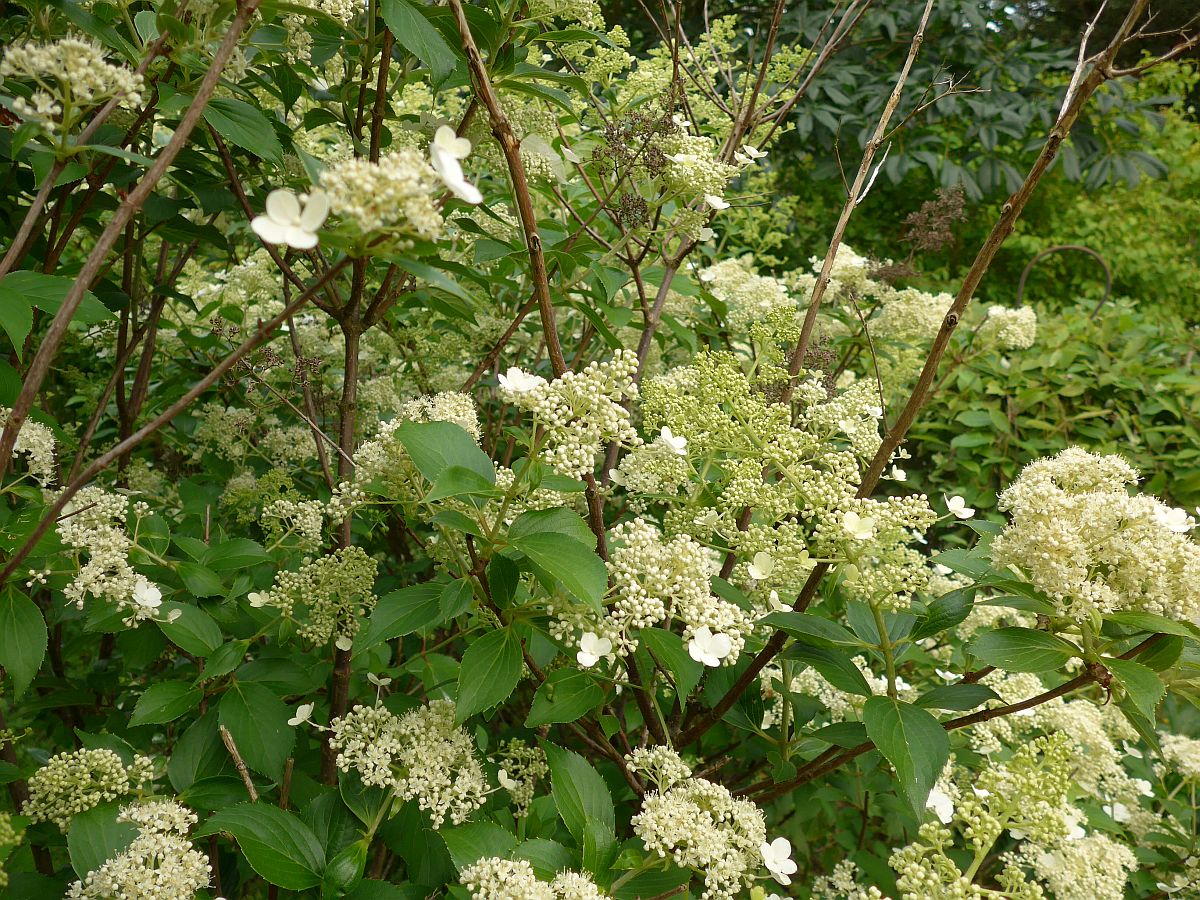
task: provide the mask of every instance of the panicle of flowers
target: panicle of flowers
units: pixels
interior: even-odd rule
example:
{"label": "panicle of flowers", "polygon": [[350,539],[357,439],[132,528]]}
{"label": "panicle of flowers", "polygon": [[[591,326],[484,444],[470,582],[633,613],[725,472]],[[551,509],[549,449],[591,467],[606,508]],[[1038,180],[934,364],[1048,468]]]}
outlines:
{"label": "panicle of flowers", "polygon": [[297,548],[304,552],[315,552],[322,545],[326,504],[316,500],[298,500],[283,498],[263,505],[260,521],[273,543],[281,542],[288,534],[295,536]]}
{"label": "panicle of flowers", "polygon": [[532,414],[536,423],[545,429],[545,446],[541,452],[543,460],[561,474],[577,478],[593,472],[596,458],[605,444],[611,442],[635,445],[641,440],[631,423],[629,412],[623,404],[638,397],[638,390],[633,378],[637,368],[637,356],[632,351],[620,350],[607,362],[593,362],[578,372],[568,372],[550,382],[512,370],[501,384],[501,392],[505,399]]}
{"label": "panicle of flowers", "polygon": [[[16,458],[18,454],[24,454],[29,474],[43,486],[51,484],[55,477],[55,452],[56,442],[53,432],[44,424],[30,420],[26,420],[19,431],[12,452],[12,457]],[[12,409],[7,407],[0,407],[0,429],[7,424]]]}
{"label": "panicle of flowers", "polygon": [[17,96],[12,107],[17,115],[40,122],[48,132],[61,134],[69,131],[82,120],[87,111],[111,99],[117,99],[122,107],[131,108],[141,103],[142,76],[123,66],[114,65],[106,61],[102,49],[91,41],[76,36],[69,36],[50,43],[29,42],[7,46],[0,60],[0,77],[34,82],[35,87],[29,97]]}
{"label": "panicle of flowers", "polygon": [[1002,350],[1018,350],[1031,348],[1035,342],[1037,333],[1037,314],[1031,307],[1009,308],[997,305],[991,305],[977,332],[978,339],[986,345]]}
{"label": "panicle of flowers", "polygon": [[251,593],[248,598],[252,606],[277,608],[286,615],[297,617],[299,635],[317,644],[324,644],[335,636],[339,647],[347,649],[359,626],[359,619],[374,606],[376,599],[372,589],[379,564],[358,547],[351,546],[303,563],[298,571],[278,571],[271,589],[265,593]]}
{"label": "panicle of flowers", "polygon": [[1169,768],[1163,769],[1186,779],[1200,780],[1200,741],[1180,734],[1162,733],[1159,738],[1163,758]]}
{"label": "panicle of flowers", "polygon": [[501,746],[495,760],[500,766],[499,780],[502,787],[510,793],[517,818],[527,816],[537,783],[549,773],[549,767],[544,752],[540,747],[532,746],[517,739],[511,739]]}
{"label": "panicle of flowers", "polygon": [[472,900],[607,900],[608,896],[586,874],[570,871],[559,872],[550,883],[539,880],[531,864],[525,859],[509,860],[498,857],[485,857],[464,868],[460,874],[460,881],[468,890]]}
{"label": "panicle of flowers", "polygon": [[755,322],[782,307],[787,309],[791,315],[795,315],[795,302],[790,296],[786,285],[778,279],[754,272],[751,256],[723,260],[700,270],[697,277],[719,299],[727,305],[729,311],[726,320],[730,331],[735,334],[744,332]]}
{"label": "panicle of flowers", "polygon": [[640,812],[631,819],[632,827],[649,852],[672,860],[678,867],[694,869],[704,880],[703,900],[731,900],[747,887],[763,863],[761,848],[767,838],[763,814],[753,803],[733,797],[725,787],[699,778],[689,778],[663,791],[646,794]]}
{"label": "panicle of flowers", "polygon": [[858,884],[858,867],[852,860],[844,859],[836,863],[832,874],[816,878],[812,885],[812,900],[887,900],[880,890],[873,885],[865,887]]}
{"label": "panicle of flowers", "polygon": [[1056,900],[1124,900],[1129,875],[1138,868],[1137,858],[1129,847],[1102,833],[1094,832],[1080,839],[1060,841],[1049,849],[1040,850],[1026,846],[1021,854],[1031,865],[1037,877],[1043,881]]}
{"label": "panicle of flowers", "polygon": [[660,793],[692,777],[692,770],[673,748],[665,746],[637,747],[624,757],[631,770],[640,774],[649,782],[653,783]]}
{"label": "panicle of flowers", "polygon": [[[19,836],[17,830],[13,825],[12,814],[5,812],[0,812],[0,850],[14,846],[18,842]],[[0,889],[8,887],[9,877],[7,871],[0,867]]]}
{"label": "panicle of flowers", "polygon": [[711,138],[689,134],[681,129],[664,137],[659,148],[667,162],[662,174],[662,181],[668,191],[688,199],[721,198],[729,182],[737,172],[736,168],[717,159],[717,148]]}
{"label": "panicle of flowers", "polygon": [[331,744],[338,752],[336,763],[339,770],[357,773],[365,785],[390,788],[405,800],[417,800],[420,808],[428,811],[434,828],[440,828],[447,817],[456,825],[464,822],[474,810],[482,805],[488,792],[486,778],[470,735],[455,723],[455,704],[449,700],[434,700],[427,706],[414,709],[398,717],[381,707],[360,707],[331,723]]}
{"label": "panicle of flowers", "polygon": [[21,811],[34,822],[54,822],[64,833],[68,830],[73,817],[100,804],[127,795],[152,776],[153,763],[148,757],[139,756],[127,767],[118,755],[111,750],[83,748],[54,755],[29,778],[29,797]]}
{"label": "panicle of flowers", "polygon": [[1079,621],[1121,610],[1138,610],[1185,621],[1200,616],[1200,547],[1187,535],[1193,523],[1152,496],[1128,494],[1128,487],[1137,483],[1136,471],[1119,455],[1099,456],[1074,447],[1029,464],[999,499],[1000,508],[1008,512],[1012,520],[991,546],[994,564],[1012,567],[1053,600],[1059,615]]}
{"label": "panicle of flowers", "polygon": [[209,885],[210,869],[207,856],[193,848],[186,835],[198,819],[193,812],[172,800],[156,800],[123,808],[117,820],[138,826],[138,835],[126,849],[71,885],[65,896],[69,900],[108,900],[112,898],[144,898],[148,900],[191,900],[199,890]]}
{"label": "panicle of flowers", "polygon": [[435,203],[441,192],[441,180],[422,154],[411,148],[404,148],[383,156],[377,164],[363,159],[351,158],[331,166],[322,173],[319,184],[328,196],[331,212],[354,225],[361,234],[368,235],[383,231],[393,232],[401,236],[432,240],[442,233],[443,219]]}

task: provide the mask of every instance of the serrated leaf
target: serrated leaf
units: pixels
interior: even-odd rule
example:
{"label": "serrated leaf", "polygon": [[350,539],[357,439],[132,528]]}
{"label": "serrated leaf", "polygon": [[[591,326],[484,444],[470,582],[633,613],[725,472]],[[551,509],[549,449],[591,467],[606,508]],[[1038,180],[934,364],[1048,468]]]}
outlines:
{"label": "serrated leaf", "polygon": [[211,99],[202,112],[206,122],[227,141],[259,157],[281,164],[283,160],[283,150],[273,127],[262,111],[244,101],[226,97]]}
{"label": "serrated leaf", "polygon": [[646,628],[639,633],[639,639],[657,662],[666,667],[673,679],[679,697],[684,701],[698,683],[703,674],[704,666],[690,656],[681,637],[672,632],[656,628]]}
{"label": "serrated leaf", "polygon": [[425,583],[401,589],[385,595],[378,600],[368,620],[355,638],[354,645],[355,653],[360,653],[382,642],[411,633],[425,627],[432,626],[442,620],[441,605],[443,586],[435,583]]}
{"label": "serrated leaf", "polygon": [[953,684],[936,687],[923,694],[915,701],[915,705],[929,709],[968,711],[975,709],[990,700],[1001,699],[995,691],[985,685],[969,684]]}
{"label": "serrated leaf", "polygon": [[459,722],[465,721],[471,715],[489,709],[506,699],[518,684],[523,667],[523,658],[520,639],[510,627],[487,634],[470,644],[463,655],[458,682],[456,715]]}
{"label": "serrated leaf", "polygon": [[833,686],[844,691],[862,696],[872,696],[873,692],[862,673],[847,654],[830,648],[809,646],[805,644],[795,643],[782,654],[787,658],[799,660],[813,667]]}
{"label": "serrated leaf", "polygon": [[569,831],[581,845],[590,819],[611,831],[615,829],[615,813],[612,799],[607,786],[603,779],[589,763],[576,753],[550,744],[544,745],[550,770],[552,795],[560,815]]}
{"label": "serrated leaf", "polygon": [[85,879],[88,873],[100,867],[105,861],[118,855],[127,848],[139,831],[135,824],[116,821],[123,803],[106,803],[73,816],[67,838],[67,845],[72,867],[80,879]]}
{"label": "serrated leaf", "polygon": [[198,838],[220,833],[228,833],[234,837],[251,868],[269,883],[289,890],[302,891],[319,885],[326,866],[325,851],[311,829],[293,814],[266,803],[246,803],[221,811],[209,818],[193,837]]}
{"label": "serrated leaf", "polygon": [[601,704],[604,698],[604,690],[584,673],[576,669],[568,668],[552,672],[536,692],[525,726],[532,728],[540,725],[573,722]]}
{"label": "serrated leaf", "polygon": [[284,765],[295,743],[295,731],[287,723],[293,712],[268,688],[256,683],[237,681],[229,686],[219,705],[219,723],[230,731],[245,762],[250,768],[273,779],[281,778]]}
{"label": "serrated leaf", "polygon": [[433,484],[445,470],[453,466],[458,466],[471,470],[493,485],[495,481],[495,470],[491,460],[478,446],[470,435],[459,426],[452,423],[440,422],[406,422],[393,433],[403,445],[413,463],[427,481]]}
{"label": "serrated leaf", "polygon": [[22,593],[11,588],[0,595],[0,663],[12,681],[15,696],[20,697],[26,690],[42,664],[48,642],[48,633],[43,616],[36,603]]}
{"label": "serrated leaf", "polygon": [[438,30],[426,19],[414,5],[406,0],[382,0],[381,13],[397,42],[429,68],[432,83],[436,87],[454,71],[457,63],[457,56]]}
{"label": "serrated leaf", "polygon": [[1131,660],[1113,658],[1101,660],[1115,679],[1125,690],[1130,700],[1141,713],[1152,723],[1155,719],[1155,710],[1165,695],[1166,686],[1154,671],[1146,666]]}
{"label": "serrated leaf", "polygon": [[762,619],[761,624],[781,630],[806,644],[824,647],[837,647],[860,648],[864,646],[863,642],[842,625],[813,614],[793,612],[773,612]]}
{"label": "serrated leaf", "polygon": [[1054,635],[1028,628],[1010,627],[987,632],[975,638],[969,645],[970,652],[985,663],[1013,672],[1041,672],[1059,669],[1078,652],[1069,642]]}
{"label": "serrated leaf", "polygon": [[485,857],[507,857],[516,846],[516,837],[504,828],[489,822],[474,822],[451,828],[444,828],[438,832],[446,845],[454,865],[459,871]]}
{"label": "serrated leaf", "polygon": [[163,724],[174,720],[197,708],[202,695],[201,691],[188,682],[178,681],[166,681],[150,685],[139,698],[129,722],[130,726],[150,724]]}
{"label": "serrated leaf", "polygon": [[918,820],[923,818],[926,801],[949,756],[949,739],[944,729],[929,712],[889,697],[877,696],[868,699],[864,705],[863,720],[868,736],[896,771],[904,795]]}

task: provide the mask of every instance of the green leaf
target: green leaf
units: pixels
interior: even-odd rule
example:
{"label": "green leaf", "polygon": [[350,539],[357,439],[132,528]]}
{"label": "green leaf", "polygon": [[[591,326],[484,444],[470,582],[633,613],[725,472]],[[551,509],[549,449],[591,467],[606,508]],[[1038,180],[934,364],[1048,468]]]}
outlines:
{"label": "green leaf", "polygon": [[836,650],[797,643],[784,652],[783,657],[799,660],[813,667],[834,687],[847,692],[868,697],[872,696],[873,692],[862,673],[847,654]]}
{"label": "green leaf", "polygon": [[976,592],[974,588],[966,588],[953,590],[927,603],[925,615],[919,618],[910,636],[914,642],[935,635],[964,621],[972,609]]}
{"label": "green leaf", "polygon": [[1116,624],[1140,632],[1158,633],[1174,635],[1194,639],[1200,637],[1195,627],[1189,627],[1187,623],[1179,622],[1165,617],[1143,612],[1125,612],[1112,614],[1105,616],[1105,622]]}
{"label": "green leaf", "polygon": [[969,645],[970,652],[985,663],[1013,672],[1039,672],[1059,669],[1078,652],[1075,647],[1061,638],[1038,630],[1019,627],[1010,627],[987,632],[975,638]]}
{"label": "green leaf", "polygon": [[686,698],[699,682],[704,670],[703,664],[693,659],[684,645],[682,637],[673,632],[655,628],[645,628],[639,634],[639,639],[658,663],[666,667],[674,680],[677,693],[681,700]]}
{"label": "green leaf", "polygon": [[473,470],[462,466],[452,465],[441,472],[438,476],[425,500],[430,503],[449,497],[463,496],[490,497],[500,497],[504,494],[489,480]]}
{"label": "green leaf", "polygon": [[283,149],[270,122],[260,110],[244,101],[231,98],[213,98],[204,109],[203,117],[216,132],[231,143],[248,151],[261,158],[280,164],[283,160]]}
{"label": "green leaf", "polygon": [[208,548],[200,562],[205,566],[215,572],[232,571],[263,563],[272,563],[271,557],[259,543],[245,538],[235,538]]}
{"label": "green leaf", "polygon": [[221,699],[219,706],[219,723],[230,731],[244,760],[249,767],[273,779],[280,779],[284,765],[295,743],[295,731],[287,723],[293,712],[268,688],[256,683],[239,681],[232,684]]}
{"label": "green leaf", "polygon": [[15,697],[20,697],[26,690],[41,666],[48,642],[48,633],[42,613],[36,604],[22,593],[10,588],[0,599],[0,663],[12,680]]}
{"label": "green leaf", "polygon": [[151,684],[138,700],[129,722],[130,726],[149,724],[163,724],[174,720],[198,707],[202,692],[189,683],[181,681],[168,681]]}
{"label": "green leaf", "polygon": [[604,690],[584,673],[574,668],[567,668],[553,671],[536,692],[525,726],[530,728],[547,724],[573,722],[601,704],[604,698]]}
{"label": "green leaf", "polygon": [[585,522],[574,512],[564,509],[530,511],[521,515],[509,528],[508,539],[513,547],[526,555],[535,566],[550,577],[559,581],[573,594],[598,609],[607,587],[607,570],[595,552],[596,538]]}
{"label": "green leaf", "polygon": [[475,822],[448,829],[443,829],[439,833],[446,845],[454,865],[459,871],[484,857],[507,857],[516,846],[516,837],[505,829],[490,822]]}
{"label": "green leaf", "polygon": [[528,511],[519,516],[508,529],[509,540],[513,541],[535,534],[550,533],[559,535],[592,548],[596,546],[596,537],[581,516],[571,510],[563,508]]}
{"label": "green leaf", "polygon": [[876,696],[868,699],[864,705],[863,720],[868,736],[895,769],[903,792],[918,820],[923,818],[926,801],[949,756],[949,738],[937,720],[927,711],[888,697]]}
{"label": "green leaf", "polygon": [[72,819],[67,838],[67,845],[72,867],[80,879],[85,879],[88,873],[100,867],[107,860],[116,856],[126,849],[138,833],[137,825],[116,821],[123,803],[108,803],[93,808],[77,815]]}
{"label": "green leaf", "polygon": [[761,624],[781,630],[793,637],[800,639],[805,644],[823,647],[837,647],[860,648],[864,646],[863,642],[843,626],[835,622],[812,614],[793,612],[774,612],[763,618]]}
{"label": "green leaf", "polygon": [[812,737],[823,742],[846,748],[853,748],[867,741],[867,734],[864,726],[857,722],[839,722],[828,725],[813,732]]}
{"label": "green leaf", "polygon": [[445,622],[455,618],[470,610],[474,596],[471,583],[465,579],[459,579],[446,584],[440,595],[439,601],[440,619]]}
{"label": "green leaf", "polygon": [[469,645],[463,655],[459,676],[457,698],[457,720],[462,722],[472,715],[492,707],[506,699],[516,687],[523,669],[523,659],[520,639],[510,627],[490,632]]}
{"label": "green leaf", "polygon": [[368,620],[356,637],[354,643],[355,653],[360,653],[382,642],[411,633],[419,629],[437,624],[442,618],[440,602],[444,586],[436,583],[425,583],[404,588],[385,595],[379,599]]}
{"label": "green leaf", "polygon": [[159,620],[157,624],[165,636],[173,643],[194,656],[204,657],[212,653],[223,644],[223,636],[220,628],[208,614],[196,606],[169,601],[162,604],[161,609],[165,618],[178,611],[179,615],[172,621]]}
{"label": "green leaf", "polygon": [[267,803],[246,803],[215,813],[193,836],[199,838],[223,832],[234,836],[251,868],[269,883],[290,890],[305,890],[319,885],[326,865],[325,851],[315,835],[297,816]]}
{"label": "green leaf", "polygon": [[[58,311],[74,283],[72,279],[23,270],[10,273],[0,280],[0,326],[7,332],[20,359],[23,341],[32,327],[32,309],[36,308],[53,316]],[[94,324],[112,319],[113,315],[91,291],[86,291],[72,319],[84,324]]]}
{"label": "green leaf", "polygon": [[915,701],[915,705],[930,709],[965,711],[973,710],[989,700],[1001,699],[997,693],[986,685],[969,684],[951,684],[934,688],[923,694]]}
{"label": "green leaf", "polygon": [[574,864],[573,855],[562,845],[555,841],[542,838],[534,838],[519,844],[511,853],[512,858],[528,860],[539,878],[550,881],[560,871],[570,868]]}
{"label": "green leaf", "polygon": [[213,571],[201,564],[188,561],[181,561],[176,564],[176,571],[188,591],[194,596],[203,598],[208,597],[223,596],[225,592],[225,587],[220,577]]}
{"label": "green leaf", "polygon": [[[11,295],[0,290],[0,326],[8,335],[16,354],[18,361],[22,359],[23,344],[32,327],[33,320],[32,309],[28,303],[23,297]],[[0,283],[1,290],[4,284]]]}
{"label": "green leaf", "polygon": [[420,12],[414,5],[406,0],[383,0],[381,7],[382,16],[398,43],[429,67],[431,80],[435,88],[453,72],[457,63],[457,57],[442,35]]}
{"label": "green leaf", "polygon": [[362,838],[346,846],[329,861],[322,879],[322,897],[343,897],[345,892],[352,889],[361,881],[365,868],[370,839]]}
{"label": "green leaf", "polygon": [[413,463],[430,484],[436,483],[440,475],[451,466],[458,466],[471,470],[491,484],[495,484],[495,470],[492,462],[464,429],[452,423],[440,422],[406,422],[393,432],[397,439],[402,443]]}
{"label": "green leaf", "polygon": [[615,830],[615,813],[612,799],[604,780],[587,761],[577,754],[551,744],[544,744],[551,775],[552,796],[561,817],[569,831],[581,845],[590,818],[610,831]]}
{"label": "green leaf", "polygon": [[1143,715],[1152,723],[1155,719],[1155,710],[1165,695],[1166,686],[1154,671],[1138,662],[1115,658],[1101,660],[1114,678],[1126,692],[1130,700]]}

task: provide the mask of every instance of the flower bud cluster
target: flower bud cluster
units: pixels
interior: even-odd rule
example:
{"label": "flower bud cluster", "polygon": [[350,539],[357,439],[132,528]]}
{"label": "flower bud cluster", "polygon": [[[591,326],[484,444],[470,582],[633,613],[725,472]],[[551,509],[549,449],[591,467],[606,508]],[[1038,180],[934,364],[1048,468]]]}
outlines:
{"label": "flower bud cluster", "polygon": [[438,176],[423,154],[412,148],[404,148],[384,156],[376,163],[354,157],[330,166],[321,174],[320,185],[328,196],[331,212],[354,225],[361,234],[366,235],[387,231],[424,240],[433,240],[441,235],[444,220],[435,203],[444,189]]}
{"label": "flower bud cluster", "polygon": [[500,766],[504,776],[500,779],[501,785],[510,793],[517,818],[527,816],[537,783],[549,773],[549,767],[544,752],[540,747],[532,746],[517,739],[512,739],[501,745],[495,760]]}
{"label": "flower bud cluster", "polygon": [[29,797],[21,811],[34,822],[54,822],[64,833],[68,830],[73,817],[100,804],[127,795],[152,776],[153,763],[149,758],[138,756],[128,768],[116,753],[109,749],[83,749],[57,754],[31,776],[28,783]]}
{"label": "flower bud cluster", "polygon": [[298,571],[279,571],[272,587],[267,593],[252,593],[248,598],[252,606],[271,606],[298,620],[300,635],[316,644],[323,644],[336,636],[339,647],[350,642],[358,629],[360,620],[375,605],[376,599],[373,590],[378,564],[359,547],[351,546],[303,563]]}
{"label": "flower bud cluster", "polygon": [[[24,454],[29,474],[43,486],[48,486],[55,478],[55,453],[56,441],[52,431],[46,426],[36,421],[26,420],[19,431],[12,452],[12,458],[16,458],[18,454]],[[0,429],[7,424],[12,410],[7,407],[0,407]]]}
{"label": "flower bud cluster", "polygon": [[977,331],[977,337],[979,341],[1002,350],[1021,350],[1031,348],[1036,340],[1037,330],[1037,314],[1031,307],[1009,308],[992,304],[988,309],[987,315]]}
{"label": "flower bud cluster", "polygon": [[529,861],[522,859],[510,860],[499,857],[485,857],[462,869],[459,882],[466,887],[472,900],[608,900],[609,895],[599,889],[586,874],[570,871],[559,872],[551,882],[540,881]]}
{"label": "flower bud cluster", "polygon": [[652,783],[662,792],[692,777],[692,770],[673,748],[665,746],[638,747],[624,757],[631,771],[636,772]]}

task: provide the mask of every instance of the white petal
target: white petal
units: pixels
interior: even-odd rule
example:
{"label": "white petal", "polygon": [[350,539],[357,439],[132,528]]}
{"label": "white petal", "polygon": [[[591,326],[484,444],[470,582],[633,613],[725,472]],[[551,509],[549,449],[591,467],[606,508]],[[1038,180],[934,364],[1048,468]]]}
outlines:
{"label": "white petal", "polygon": [[324,191],[313,191],[309,197],[299,218],[299,226],[308,232],[314,232],[323,224],[329,213],[329,197]]}
{"label": "white petal", "polygon": [[317,245],[318,241],[316,234],[299,227],[288,227],[284,242],[289,246],[295,249],[311,249]]}
{"label": "white petal", "polygon": [[278,189],[269,193],[265,202],[266,215],[277,222],[285,224],[294,224],[299,221],[301,210],[299,201],[296,195],[289,190]]}
{"label": "white petal", "polygon": [[251,226],[255,233],[265,242],[271,244],[283,244],[291,229],[289,225],[281,224],[266,216],[259,216],[252,219]]}

